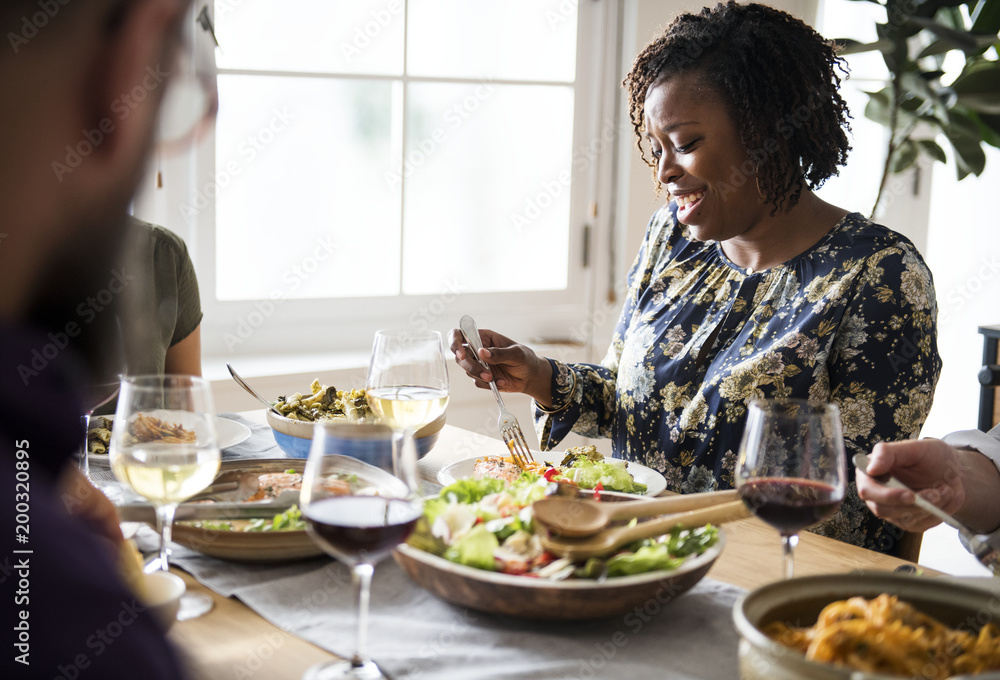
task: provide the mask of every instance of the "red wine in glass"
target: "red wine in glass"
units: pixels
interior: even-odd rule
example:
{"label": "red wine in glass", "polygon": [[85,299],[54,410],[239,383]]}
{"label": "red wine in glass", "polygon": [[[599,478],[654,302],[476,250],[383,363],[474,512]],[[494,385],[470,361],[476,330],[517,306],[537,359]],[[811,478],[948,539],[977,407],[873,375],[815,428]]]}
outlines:
{"label": "red wine in glass", "polygon": [[783,535],[792,535],[835,514],[842,501],[842,494],[830,484],[802,479],[782,478],[761,478],[748,481],[742,485],[739,491],[741,497],[747,506],[755,515],[775,528]]}
{"label": "red wine in glass", "polygon": [[794,551],[799,531],[833,515],[843,500],[846,488],[846,456],[838,405],[831,403],[819,403],[796,399],[754,400],[750,405],[735,470],[736,486],[746,506],[761,519],[776,528],[781,535],[785,578],[791,578],[794,571]]}
{"label": "red wine in glass", "polygon": [[405,541],[413,530],[422,512],[421,507],[404,499],[393,499],[374,496],[331,496],[314,502],[307,507],[303,514],[316,539],[325,550],[348,563],[363,562],[373,564],[387,556],[396,546]]}

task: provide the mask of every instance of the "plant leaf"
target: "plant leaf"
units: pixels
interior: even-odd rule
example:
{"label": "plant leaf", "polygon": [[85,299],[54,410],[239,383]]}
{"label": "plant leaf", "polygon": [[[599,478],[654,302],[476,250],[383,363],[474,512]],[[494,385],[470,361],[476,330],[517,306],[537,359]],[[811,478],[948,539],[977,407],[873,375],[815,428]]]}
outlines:
{"label": "plant leaf", "polygon": [[986,157],[981,145],[982,138],[974,121],[956,111],[952,111],[952,125],[944,129],[945,133],[955,152],[955,157],[960,180],[970,174],[980,175],[985,167]]}
{"label": "plant leaf", "polygon": [[1000,115],[984,114],[973,111],[969,111],[969,118],[973,120],[977,125],[982,136],[983,141],[992,146],[1000,148]]}
{"label": "plant leaf", "polygon": [[944,151],[935,141],[923,139],[916,142],[919,146],[920,150],[935,160],[943,163],[947,163],[947,158]]}
{"label": "plant leaf", "polygon": [[940,40],[934,40],[918,54],[917,59],[922,59],[928,57],[946,53],[951,51],[954,47],[946,41]]}
{"label": "plant leaf", "polygon": [[918,155],[918,146],[911,140],[907,139],[896,149],[891,165],[891,172],[896,173],[900,173],[911,167],[916,160]]}
{"label": "plant leaf", "polygon": [[864,43],[851,39],[835,39],[834,41],[837,45],[839,54],[844,56],[874,51],[881,51],[890,50],[894,47],[892,41],[884,39],[869,43]]}
{"label": "plant leaf", "polygon": [[890,108],[891,94],[885,90],[877,92],[867,92],[869,99],[864,112],[866,117],[886,127],[890,126]]}
{"label": "plant leaf", "polygon": [[969,55],[975,54],[979,47],[975,36],[968,32],[955,30],[931,19],[920,17],[912,16],[907,20],[910,23],[930,31],[941,40],[945,41]]}
{"label": "plant leaf", "polygon": [[978,4],[971,12],[972,25],[970,31],[974,33],[991,35],[996,36],[1000,30],[1000,3],[996,0],[979,0]]}
{"label": "plant leaf", "polygon": [[972,109],[986,113],[1000,113],[1000,65],[993,62],[986,62],[992,66],[982,66],[977,64],[975,68],[962,73],[951,86],[957,95],[959,103]]}

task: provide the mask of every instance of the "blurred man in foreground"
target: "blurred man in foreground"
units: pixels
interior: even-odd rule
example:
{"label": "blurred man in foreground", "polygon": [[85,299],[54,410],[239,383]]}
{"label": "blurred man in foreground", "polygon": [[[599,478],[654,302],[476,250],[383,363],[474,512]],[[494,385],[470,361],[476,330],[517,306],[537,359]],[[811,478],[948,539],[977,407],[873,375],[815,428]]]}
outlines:
{"label": "blurred man in foreground", "polygon": [[5,499],[0,545],[0,581],[3,585],[0,630],[4,652],[0,678],[181,678],[182,671],[159,626],[123,583],[115,564],[119,534],[112,507],[80,477],[71,458],[83,442],[80,421],[86,397],[82,387],[100,371],[103,329],[114,322],[113,304],[130,279],[116,263],[126,210],[152,144],[158,110],[179,45],[187,0],[6,0],[0,7],[0,85],[4,94],[0,102],[0,367],[0,494]]}

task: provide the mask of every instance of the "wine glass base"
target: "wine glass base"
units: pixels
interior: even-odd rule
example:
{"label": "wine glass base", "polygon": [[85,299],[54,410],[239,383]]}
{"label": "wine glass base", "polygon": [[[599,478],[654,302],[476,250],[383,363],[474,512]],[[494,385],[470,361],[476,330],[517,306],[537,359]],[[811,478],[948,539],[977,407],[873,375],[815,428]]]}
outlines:
{"label": "wine glass base", "polygon": [[351,660],[340,660],[315,665],[309,668],[303,676],[303,680],[392,680],[392,676],[385,673],[373,662],[368,661],[356,666]]}
{"label": "wine glass base", "polygon": [[209,612],[214,606],[214,602],[212,598],[202,593],[185,593],[181,598],[179,610],[176,617],[178,621],[182,621],[199,617]]}

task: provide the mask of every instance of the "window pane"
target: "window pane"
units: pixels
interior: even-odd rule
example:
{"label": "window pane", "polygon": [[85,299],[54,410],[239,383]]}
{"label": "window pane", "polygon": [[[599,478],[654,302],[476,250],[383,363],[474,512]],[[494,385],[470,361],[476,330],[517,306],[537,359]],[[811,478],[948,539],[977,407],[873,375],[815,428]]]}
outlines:
{"label": "window pane", "polygon": [[846,165],[840,169],[840,174],[829,179],[817,194],[826,201],[848,210],[869,214],[874,204],[882,174],[887,143],[886,130],[883,126],[865,117],[864,111],[869,98],[862,90],[876,91],[882,85],[871,81],[850,80],[842,83],[841,92],[853,116],[849,138],[852,147]]}
{"label": "window pane", "polygon": [[217,195],[217,293],[220,300],[264,299],[278,294],[287,298],[306,298],[393,295],[398,293],[400,193],[386,178],[397,165],[391,152],[392,85],[387,82],[246,76],[219,76],[220,107],[216,129],[216,179],[198,195]]}
{"label": "window pane", "polygon": [[[878,38],[875,27],[876,22],[886,22],[886,12],[884,7],[875,3],[858,2],[853,0],[825,0],[821,3],[819,21],[822,35],[829,39],[849,38],[864,43],[875,42]],[[887,77],[887,70],[880,51],[875,50],[846,56],[851,72],[851,77],[855,79],[883,79]]]}
{"label": "window pane", "polygon": [[575,78],[577,3],[563,0],[409,0],[407,69],[411,75],[426,76],[561,81],[571,82]]}
{"label": "window pane", "polygon": [[[885,127],[865,117],[864,112],[869,99],[865,91],[878,91],[885,86],[886,68],[880,52],[874,51],[847,56],[846,60],[851,71],[850,77],[842,79],[841,94],[847,103],[852,115],[850,141],[852,148],[845,167],[822,187],[818,194],[825,200],[849,210],[869,214],[874,204],[881,178],[887,141]],[[875,21],[885,21],[885,8],[879,5],[848,0],[826,0],[821,4],[820,15],[821,33],[828,38],[852,38],[865,43],[877,40]]]}
{"label": "window pane", "polygon": [[402,0],[245,0],[236,5],[230,0],[216,0],[217,36],[222,49],[216,54],[219,68],[362,74],[400,75],[402,71],[404,14]]}
{"label": "window pane", "polygon": [[405,178],[405,248],[403,266],[403,291],[408,294],[436,294],[458,286],[466,292],[565,289],[567,280],[573,107],[573,92],[571,87],[415,83],[408,88],[407,144],[403,170]]}

